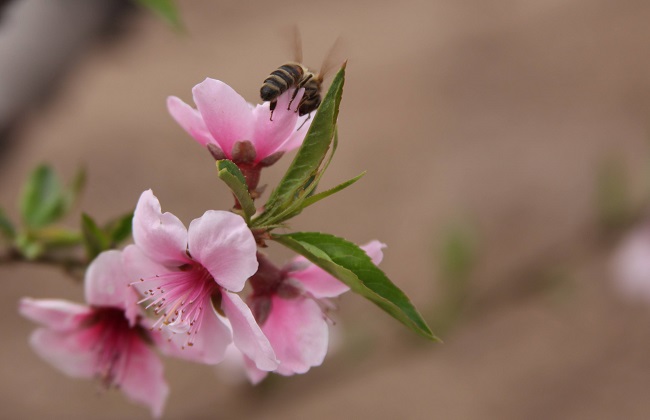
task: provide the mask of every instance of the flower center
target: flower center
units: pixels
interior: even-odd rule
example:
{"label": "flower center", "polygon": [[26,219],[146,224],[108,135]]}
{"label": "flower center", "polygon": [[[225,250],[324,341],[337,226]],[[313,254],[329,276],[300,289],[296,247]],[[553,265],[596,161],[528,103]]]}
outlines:
{"label": "flower center", "polygon": [[122,309],[110,307],[99,307],[94,309],[85,321],[87,338],[96,357],[96,371],[102,382],[107,388],[120,383],[124,377],[128,366],[131,344],[136,339],[140,339],[145,332],[138,326],[131,328]]}
{"label": "flower center", "polygon": [[178,270],[162,274],[133,283],[145,296],[139,303],[148,302],[147,309],[152,308],[155,314],[160,316],[152,328],[157,327],[162,330],[164,325],[167,332],[188,334],[186,345],[190,346],[194,344],[196,335],[200,329],[204,311],[210,308],[212,294],[219,291],[218,286],[211,274],[201,264],[187,264],[182,266]]}
{"label": "flower center", "polygon": [[253,290],[252,294],[249,297],[249,303],[254,317],[260,326],[264,325],[272,309],[272,296],[276,295],[284,299],[294,299],[303,295],[303,288],[301,284],[289,277],[289,271],[278,269],[263,253],[257,252],[258,265],[258,270],[249,280]]}

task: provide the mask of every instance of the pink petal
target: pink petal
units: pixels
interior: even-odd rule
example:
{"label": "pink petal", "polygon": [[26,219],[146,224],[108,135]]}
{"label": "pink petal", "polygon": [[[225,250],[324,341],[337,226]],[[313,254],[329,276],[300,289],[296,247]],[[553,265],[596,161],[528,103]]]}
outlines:
{"label": "pink petal", "polygon": [[236,141],[251,140],[253,119],[250,106],[245,100],[228,85],[218,80],[208,78],[192,89],[194,100],[209,131],[217,144],[227,156],[231,156],[232,148]]}
{"label": "pink petal", "polygon": [[186,346],[187,335],[179,333],[175,334],[168,332],[164,332],[169,338],[161,340],[157,340],[157,343],[163,353],[170,356],[207,364],[216,364],[220,362],[224,359],[227,348],[232,341],[232,335],[230,330],[219,318],[213,307],[211,302],[205,302],[203,306],[206,310],[201,321],[201,326],[192,346]]}
{"label": "pink petal", "polygon": [[209,210],[201,217],[192,221],[189,227],[188,239],[189,243],[188,247],[192,258],[202,264],[210,273],[217,283],[228,290],[237,292],[242,290],[247,279],[257,271],[258,265],[256,254],[257,247],[254,237],[241,216],[225,211],[217,211]]}
{"label": "pink petal", "polygon": [[30,343],[37,354],[42,358],[53,366],[69,376],[83,378],[91,378],[96,374],[95,369],[95,354],[90,350],[91,344],[84,340],[81,334],[75,331],[71,331],[63,332],[42,328],[35,331],[30,338]]}
{"label": "pink petal", "polygon": [[314,112],[312,112],[311,118],[308,114],[298,118],[296,122],[295,127],[291,134],[287,139],[277,150],[287,152],[294,150],[301,146],[308,131],[313,121]]}
{"label": "pink petal", "polygon": [[90,313],[91,309],[85,305],[81,305],[62,300],[46,299],[38,299],[24,298],[20,300],[19,311],[23,316],[33,321],[57,331],[68,331],[75,330],[86,315]]}
{"label": "pink petal", "polygon": [[383,253],[382,249],[387,247],[387,245],[377,240],[373,240],[366,244],[361,247],[371,259],[375,265],[379,265],[383,259]]}
{"label": "pink petal", "polygon": [[[315,298],[329,298],[338,296],[348,291],[350,288],[346,285],[317,266],[310,263],[307,268],[297,271],[290,272],[288,275],[289,277],[299,281],[304,287],[306,291],[310,293]],[[299,263],[301,259],[295,259],[293,263]]]}
{"label": "pink petal", "polygon": [[121,251],[111,250],[103,252],[95,258],[86,271],[85,280],[85,292],[86,302],[94,306],[105,306],[116,307],[124,309],[128,294],[133,292],[128,286],[131,281],[125,271],[122,259],[122,255]]}
{"label": "pink petal", "polygon": [[258,369],[255,364],[251,359],[246,356],[242,355],[244,364],[245,373],[250,382],[254,385],[258,384],[268,376],[268,372]]}
{"label": "pink petal", "polygon": [[277,372],[283,375],[291,375],[297,373],[305,373],[311,367],[321,365],[327,352],[328,342],[328,325],[318,304],[309,298],[285,299],[275,296],[272,299],[272,307],[271,312],[262,328],[269,340],[280,362]]}
{"label": "pink petal", "polygon": [[288,109],[289,103],[293,94],[294,90],[292,89],[284,93],[278,97],[276,107],[273,114],[273,121],[270,120],[270,103],[266,102],[256,107],[253,112],[255,120],[252,141],[255,147],[257,153],[256,160],[259,161],[272,154],[278,150],[287,140],[296,128],[296,123],[298,116],[296,109],[304,93],[304,87],[298,93],[293,101],[290,109]]}
{"label": "pink petal", "polygon": [[[348,291],[349,287],[314,264],[310,263],[303,257],[298,257],[291,263],[294,265],[307,264],[307,268],[290,272],[288,276],[301,282],[307,291],[315,298],[329,298],[338,296]],[[374,264],[379,264],[383,258],[382,250],[386,245],[378,241],[374,240],[360,247],[369,255]]]}
{"label": "pink petal", "polygon": [[240,385],[247,380],[251,383],[255,385],[262,381],[268,375],[268,371],[263,371],[257,368],[252,360],[247,357],[233,344],[227,349],[225,358],[219,366],[219,376],[221,380],[229,385]]}
{"label": "pink petal", "polygon": [[124,393],[132,400],[136,402],[141,403],[149,407],[154,417],[159,418],[162,414],[165,402],[169,393],[169,388],[163,376],[163,364],[155,353],[141,340],[137,338],[133,338],[129,349],[128,360],[125,370],[125,376],[121,379],[119,384]]}
{"label": "pink petal", "polygon": [[[217,372],[219,379],[227,385],[233,386],[237,386],[247,381],[244,362],[244,357],[234,344],[228,346],[224,359],[220,364]],[[226,323],[230,324],[225,318]]]}
{"label": "pink petal", "polygon": [[190,261],[186,255],[187,241],[187,232],[184,225],[177,217],[170,213],[161,213],[160,201],[154,196],[150,189],[142,193],[135,210],[133,221],[133,235],[135,244],[151,259],[161,264],[178,266]]}
{"label": "pink petal", "polygon": [[148,278],[169,272],[171,269],[152,260],[136,245],[128,245],[122,252],[125,270],[129,278],[134,282],[142,278]]}
{"label": "pink petal", "polygon": [[141,315],[142,310],[138,304],[140,297],[145,291],[138,288],[139,279],[150,278],[168,272],[168,268],[153,261],[144,254],[142,250],[135,245],[128,245],[122,252],[122,262],[126,280],[128,284],[124,302],[125,316],[129,321],[130,326],[133,327],[137,321],[138,315]]}
{"label": "pink petal", "polygon": [[146,287],[141,286],[141,279],[147,279],[170,272],[170,269],[162,265],[155,262],[145,255],[141,249],[135,245],[128,245],[122,252],[122,259],[126,275],[129,282],[125,305],[125,315],[132,327],[135,325],[138,315],[142,315],[142,310],[139,304],[140,298],[146,290]]}
{"label": "pink petal", "polygon": [[205,146],[209,143],[215,143],[206,126],[199,112],[178,98],[173,96],[167,97],[167,104],[168,110],[171,115],[182,128],[186,131],[196,140],[202,145]]}
{"label": "pink petal", "polygon": [[279,365],[269,341],[256,322],[249,308],[238,295],[224,291],[222,293],[222,307],[232,327],[234,343],[240,351],[251,359],[259,369],[266,371],[274,370]]}
{"label": "pink petal", "polygon": [[630,299],[650,301],[650,228],[646,227],[642,227],[627,235],[615,256],[614,261],[614,273],[616,277],[616,285],[621,292]]}

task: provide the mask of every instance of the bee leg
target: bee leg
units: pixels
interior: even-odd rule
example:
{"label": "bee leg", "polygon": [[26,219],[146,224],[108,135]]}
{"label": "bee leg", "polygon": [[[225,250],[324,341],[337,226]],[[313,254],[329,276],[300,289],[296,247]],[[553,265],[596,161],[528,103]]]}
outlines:
{"label": "bee leg", "polygon": [[[287,110],[290,110],[290,108],[294,100],[295,99],[300,88],[301,87],[296,87],[289,103],[288,106]],[[296,111],[297,113],[297,110]]]}
{"label": "bee leg", "polygon": [[311,119],[311,113],[309,113],[308,116],[298,128],[296,131],[300,130],[305,124],[305,123]]}
{"label": "bee leg", "polygon": [[276,109],[277,101],[271,101],[270,104],[270,121],[273,121],[272,118],[275,107]]}
{"label": "bee leg", "polygon": [[[308,81],[312,79],[313,75],[314,74],[310,74],[305,77],[298,83],[290,101],[287,109],[289,110],[293,102],[296,97],[298,92]],[[303,99],[304,101],[304,96]],[[302,99],[301,102],[302,104]]]}

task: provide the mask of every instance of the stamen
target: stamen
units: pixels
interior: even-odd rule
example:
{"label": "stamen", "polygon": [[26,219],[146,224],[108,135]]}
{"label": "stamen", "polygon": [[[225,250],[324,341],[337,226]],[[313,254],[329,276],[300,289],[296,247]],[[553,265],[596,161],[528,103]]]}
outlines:
{"label": "stamen", "polygon": [[186,333],[187,339],[183,347],[193,345],[197,334],[201,327],[204,303],[209,301],[214,291],[218,289],[218,285],[210,274],[203,266],[196,264],[186,264],[177,271],[172,271],[143,279],[139,282],[132,283],[144,296],[138,303],[147,303],[146,309],[153,308],[153,312],[160,316],[151,328],[166,329],[172,333]]}

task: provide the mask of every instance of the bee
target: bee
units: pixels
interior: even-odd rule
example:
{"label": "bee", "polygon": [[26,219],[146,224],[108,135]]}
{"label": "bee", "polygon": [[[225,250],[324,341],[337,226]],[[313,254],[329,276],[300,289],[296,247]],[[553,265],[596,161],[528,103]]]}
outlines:
{"label": "bee", "polygon": [[284,64],[274,71],[265,79],[260,91],[260,96],[263,101],[270,101],[271,119],[277,104],[277,98],[289,89],[295,88],[289,105],[289,109],[300,88],[306,89],[297,108],[299,116],[309,115],[319,107],[322,99],[321,94],[322,86],[325,76],[334,66],[333,53],[339,45],[340,38],[334,44],[326,56],[319,71],[315,72],[302,64],[302,44],[299,31],[294,27],[294,50],[295,60]]}

